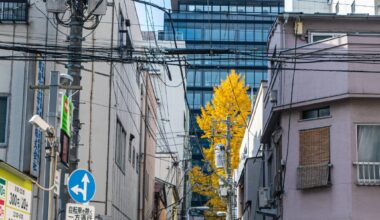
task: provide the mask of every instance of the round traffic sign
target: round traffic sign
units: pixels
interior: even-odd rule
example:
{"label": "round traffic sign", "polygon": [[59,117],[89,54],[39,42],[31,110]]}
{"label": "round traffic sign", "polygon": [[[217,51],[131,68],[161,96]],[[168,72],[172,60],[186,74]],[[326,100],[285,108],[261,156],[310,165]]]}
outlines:
{"label": "round traffic sign", "polygon": [[90,201],[93,197],[95,193],[96,185],[93,175],[88,171],[83,169],[78,169],[71,173],[69,177],[68,182],[68,191],[70,195],[73,200],[79,203],[86,203]]}

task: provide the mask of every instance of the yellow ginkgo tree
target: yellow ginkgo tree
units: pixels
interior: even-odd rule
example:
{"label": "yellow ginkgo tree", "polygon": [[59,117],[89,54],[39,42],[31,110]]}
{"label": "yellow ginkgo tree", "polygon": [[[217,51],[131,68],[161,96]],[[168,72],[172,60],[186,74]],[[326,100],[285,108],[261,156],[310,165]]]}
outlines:
{"label": "yellow ginkgo tree", "polygon": [[[201,115],[197,117],[197,122],[200,128],[203,132],[202,138],[208,139],[211,144],[210,148],[202,148],[202,152],[204,157],[204,161],[208,166],[207,170],[198,166],[193,167],[189,174],[192,186],[192,191],[207,197],[209,199],[206,205],[215,210],[226,210],[226,202],[220,197],[218,192],[219,186],[219,180],[220,176],[225,176],[224,169],[216,169],[215,164],[215,144],[226,144],[226,119],[228,115],[232,124],[231,129],[232,138],[230,143],[231,157],[231,166],[232,170],[237,168],[239,161],[239,150],[246,126],[248,117],[250,113],[251,102],[247,94],[248,88],[244,83],[244,78],[232,71],[225,80],[222,81],[220,85],[214,88],[214,93],[211,102],[207,103],[205,107],[201,109]],[[216,213],[206,211],[206,215],[213,215]]]}

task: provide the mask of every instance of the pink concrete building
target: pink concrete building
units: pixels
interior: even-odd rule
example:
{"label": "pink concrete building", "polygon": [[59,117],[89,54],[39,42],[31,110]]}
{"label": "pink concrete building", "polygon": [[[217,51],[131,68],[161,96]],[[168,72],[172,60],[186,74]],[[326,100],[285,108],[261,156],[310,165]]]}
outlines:
{"label": "pink concrete building", "polygon": [[257,212],[267,219],[302,220],[357,220],[380,219],[380,64],[379,60],[380,42],[380,17],[354,15],[356,16],[285,14],[278,18],[269,36],[268,51],[270,55],[270,66],[268,88],[264,98],[263,134],[261,140],[264,145],[265,176],[264,187],[259,192],[259,205]]}

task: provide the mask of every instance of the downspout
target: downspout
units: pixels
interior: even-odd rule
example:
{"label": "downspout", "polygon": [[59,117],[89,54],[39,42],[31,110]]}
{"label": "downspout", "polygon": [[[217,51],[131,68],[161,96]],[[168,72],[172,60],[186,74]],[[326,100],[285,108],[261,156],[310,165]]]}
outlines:
{"label": "downspout", "polygon": [[[108,135],[107,160],[106,179],[105,206],[105,214],[107,217],[108,213],[108,201],[109,175],[109,169],[110,163],[109,165],[110,147],[110,140],[111,114],[111,109],[112,111],[111,105],[112,105],[111,101],[112,95],[111,97],[112,90],[113,70],[113,61],[111,60],[110,64],[110,68],[109,87],[109,97],[108,116]],[[111,32],[111,58],[113,54],[113,47],[114,27],[114,22],[115,0],[112,0],[112,13]]]}
{"label": "downspout", "polygon": [[[144,123],[145,126],[144,131],[144,162],[143,169],[144,167],[143,174],[143,181],[142,188],[143,186],[142,195],[143,199],[142,206],[142,219],[144,220],[145,214],[145,202],[144,198],[146,191],[145,193],[146,175],[146,170],[147,146],[147,129],[148,131],[147,122],[148,118],[146,117],[148,112],[148,101],[147,103],[148,97],[148,83],[145,84],[145,106],[144,110],[145,112],[143,116],[145,118]],[[145,73],[145,76],[146,82],[148,82],[147,78],[147,74],[149,73]]]}
{"label": "downspout", "polygon": [[[93,110],[93,106],[92,105],[93,101],[94,87],[94,71],[94,62],[91,62],[91,79],[90,90],[89,111],[89,136],[88,143],[89,141],[88,158],[88,171],[91,172],[92,172],[92,166],[91,166],[93,162],[92,159],[92,148],[91,150],[92,142],[92,134],[93,134],[92,130],[93,126],[92,127],[93,118],[92,114]],[[92,47],[95,48],[95,43],[94,32],[91,37],[91,39]],[[93,55],[95,55],[95,53],[93,50]],[[112,68],[112,63],[111,65],[111,70]]]}

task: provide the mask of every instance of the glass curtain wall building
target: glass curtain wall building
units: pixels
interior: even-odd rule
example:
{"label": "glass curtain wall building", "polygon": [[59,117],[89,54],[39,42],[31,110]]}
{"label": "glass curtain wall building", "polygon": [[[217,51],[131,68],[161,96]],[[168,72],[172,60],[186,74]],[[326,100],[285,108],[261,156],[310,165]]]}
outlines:
{"label": "glass curtain wall building", "polygon": [[[219,84],[232,69],[245,77],[246,84],[255,92],[258,88],[261,81],[266,79],[267,67],[267,60],[265,60],[265,50],[268,33],[278,13],[283,12],[284,5],[283,0],[239,0],[235,1],[207,0],[172,0],[172,8],[171,19],[165,14],[164,31],[159,34],[160,40],[173,40],[174,36],[170,22],[174,25],[177,40],[184,40],[188,49],[231,49],[237,53],[218,55],[200,54],[188,55],[187,60],[189,64],[186,77],[187,81],[187,97],[190,107],[190,135],[202,136],[196,121],[196,117],[200,112],[200,108],[212,99],[213,87]],[[201,150],[202,147],[209,147],[209,142],[198,139],[191,140],[192,148],[192,165],[204,166]],[[204,204],[208,199],[196,194],[192,193],[192,206],[199,206]]]}

